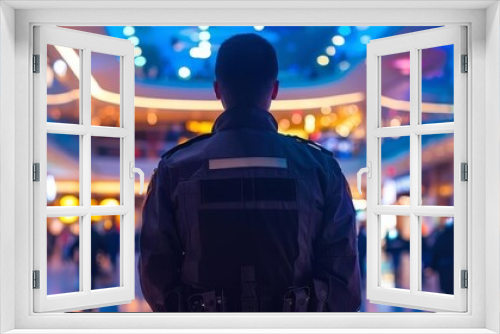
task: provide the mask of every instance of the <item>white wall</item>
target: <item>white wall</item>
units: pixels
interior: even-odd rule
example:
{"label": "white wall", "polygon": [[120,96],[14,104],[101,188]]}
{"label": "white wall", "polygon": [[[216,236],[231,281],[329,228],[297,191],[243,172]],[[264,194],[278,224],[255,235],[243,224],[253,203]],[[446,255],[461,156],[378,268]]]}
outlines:
{"label": "white wall", "polygon": [[[486,152],[485,174],[487,177],[487,187],[486,206],[486,219],[497,223],[495,224],[486,224],[486,254],[496,254],[500,253],[500,246],[498,240],[500,217],[500,170],[500,95],[498,90],[494,89],[487,89],[490,87],[497,87],[500,79],[500,5],[497,2],[488,8],[486,14],[486,71],[496,74],[492,76],[486,76],[486,116],[487,120],[485,124],[486,134],[485,152]],[[498,266],[486,266],[486,272],[485,279],[493,283],[494,289],[489,289],[486,294],[486,304],[491,306],[486,309],[486,328],[498,332],[500,331],[500,324],[498,321],[500,294],[500,272]]]}
{"label": "white wall", "polygon": [[14,79],[15,39],[15,11],[9,6],[4,3],[0,3],[0,160],[3,161],[0,171],[0,189],[10,189],[10,191],[0,191],[0,222],[3,232],[0,236],[0,272],[7,273],[0,282],[0,334],[14,328],[14,294],[14,258],[10,251],[13,247],[14,239],[14,198],[13,193],[15,188],[14,177],[14,164],[15,160],[13,142],[14,144],[14,83],[10,80]]}

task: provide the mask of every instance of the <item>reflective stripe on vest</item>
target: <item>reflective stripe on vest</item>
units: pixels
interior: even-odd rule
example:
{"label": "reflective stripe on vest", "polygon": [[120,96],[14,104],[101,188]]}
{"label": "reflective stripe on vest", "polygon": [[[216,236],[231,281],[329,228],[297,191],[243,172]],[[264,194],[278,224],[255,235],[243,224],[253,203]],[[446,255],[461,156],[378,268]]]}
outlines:
{"label": "reflective stripe on vest", "polygon": [[209,160],[209,169],[213,170],[216,169],[224,169],[239,168],[256,167],[279,168],[288,168],[287,159],[283,158],[269,157],[243,157],[241,158],[234,158],[212,159]]}

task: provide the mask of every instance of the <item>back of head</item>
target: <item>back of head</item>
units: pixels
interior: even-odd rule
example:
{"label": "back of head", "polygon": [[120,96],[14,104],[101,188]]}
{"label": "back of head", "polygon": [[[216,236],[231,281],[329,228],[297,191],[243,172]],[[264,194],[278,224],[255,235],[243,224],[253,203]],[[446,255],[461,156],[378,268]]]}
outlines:
{"label": "back of head", "polygon": [[221,93],[229,104],[233,106],[238,105],[258,105],[261,100],[268,97],[277,78],[278,72],[278,63],[275,50],[271,44],[263,38],[255,34],[240,34],[232,37],[223,42],[218,52],[215,70],[216,79],[221,88]]}

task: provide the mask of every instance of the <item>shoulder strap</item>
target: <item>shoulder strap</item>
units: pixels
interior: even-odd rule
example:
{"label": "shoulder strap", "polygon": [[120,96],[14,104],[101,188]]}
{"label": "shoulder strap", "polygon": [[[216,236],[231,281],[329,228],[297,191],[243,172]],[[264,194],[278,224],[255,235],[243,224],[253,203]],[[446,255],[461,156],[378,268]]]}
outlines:
{"label": "shoulder strap", "polygon": [[168,158],[178,151],[193,144],[194,143],[208,138],[212,136],[212,133],[208,134],[204,134],[193,138],[185,142],[174,147],[163,154],[162,154],[161,158]]}
{"label": "shoulder strap", "polygon": [[312,141],[296,136],[290,136],[292,137],[298,142],[299,142],[317,150],[321,152],[330,156],[333,156],[333,153],[320,145]]}

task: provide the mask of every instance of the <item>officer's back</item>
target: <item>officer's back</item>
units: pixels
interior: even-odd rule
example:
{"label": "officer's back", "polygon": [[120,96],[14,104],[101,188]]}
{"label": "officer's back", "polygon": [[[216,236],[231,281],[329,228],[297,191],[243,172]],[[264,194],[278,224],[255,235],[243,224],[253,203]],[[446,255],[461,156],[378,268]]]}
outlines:
{"label": "officer's back", "polygon": [[215,123],[211,134],[198,137],[169,151],[163,156],[152,178],[144,206],[140,265],[141,285],[145,298],[155,311],[354,311],[359,308],[359,275],[353,207],[346,180],[331,153],[311,142],[294,137],[278,134],[276,121],[268,111],[271,100],[277,96],[278,88],[276,55],[271,45],[255,34],[234,36],[221,46],[217,59],[215,90],[217,97],[222,100],[225,110]]}

